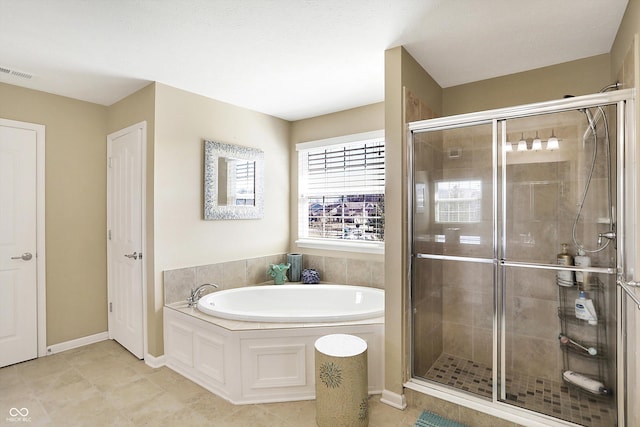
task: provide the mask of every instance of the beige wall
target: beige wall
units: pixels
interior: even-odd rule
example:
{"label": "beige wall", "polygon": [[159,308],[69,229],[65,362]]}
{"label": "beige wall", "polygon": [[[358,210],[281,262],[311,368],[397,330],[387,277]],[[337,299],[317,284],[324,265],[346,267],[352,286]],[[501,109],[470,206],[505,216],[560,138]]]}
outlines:
{"label": "beige wall", "polygon": [[0,117],[9,119],[46,125],[45,171],[46,201],[46,244],[47,346],[107,331],[106,244],[105,230],[106,226],[106,147],[107,111],[106,107],[72,99],[0,83]]}
{"label": "beige wall", "polygon": [[147,311],[148,347],[152,354],[162,354],[162,329],[158,329],[158,323],[155,319],[154,298],[154,209],[154,150],[155,128],[155,94],[156,84],[153,83],[112,105],[108,109],[108,115],[107,130],[109,134],[141,122],[146,122],[146,132],[147,136],[146,145],[146,211],[145,222],[146,242],[142,252],[145,256],[145,290],[148,302]]}
{"label": "beige wall", "polygon": [[[155,104],[154,217],[154,269],[153,298],[148,300],[149,310],[154,311],[148,330],[155,331],[155,337],[149,336],[151,355],[163,354],[162,337],[162,271],[171,269],[210,264],[287,252],[289,241],[289,163],[289,122],[156,83]],[[203,221],[203,187],[204,139],[262,149],[265,154],[265,202],[263,219]]]}
{"label": "beige wall", "polygon": [[566,95],[582,95],[595,93],[605,86],[611,83],[610,58],[608,54],[597,56],[570,62],[486,80],[445,88],[443,98],[443,108],[445,116],[538,102],[559,99]]}
{"label": "beige wall", "polygon": [[405,338],[407,319],[406,293],[407,281],[406,254],[407,250],[406,185],[405,173],[407,169],[406,160],[405,131],[405,91],[425,104],[438,116],[441,112],[441,89],[433,80],[401,46],[385,51],[385,126],[386,148],[386,187],[385,204],[386,208],[385,253],[385,389],[391,393],[402,394],[402,382],[407,379],[408,364],[404,362],[408,354],[408,344]]}
{"label": "beige wall", "polygon": [[298,161],[296,147],[297,143],[305,142],[384,129],[384,102],[383,102],[316,117],[297,121],[291,123],[290,148],[290,174],[291,178],[290,211],[291,225],[290,244],[290,251],[313,255],[329,256],[338,254],[351,259],[363,259],[379,261],[383,261],[384,257],[380,255],[351,252],[339,252],[305,248],[299,248],[295,243],[297,238],[298,222],[297,210],[298,206]]}

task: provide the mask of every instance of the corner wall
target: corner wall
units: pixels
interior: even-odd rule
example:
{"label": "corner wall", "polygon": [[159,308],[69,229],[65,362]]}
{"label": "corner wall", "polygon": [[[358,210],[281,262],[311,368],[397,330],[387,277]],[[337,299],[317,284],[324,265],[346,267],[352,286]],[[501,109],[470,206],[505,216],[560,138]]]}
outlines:
{"label": "corner wall", "polygon": [[153,290],[154,276],[154,153],[155,127],[155,96],[156,84],[152,83],[129,96],[108,107],[108,114],[107,135],[146,120],[147,125],[146,158],[146,210],[145,223],[146,240],[142,251],[145,256],[145,289],[147,301],[147,351],[154,355],[162,354],[162,329],[158,330],[152,303],[155,297]]}
{"label": "corner wall", "polygon": [[297,247],[295,242],[298,235],[298,162],[296,147],[298,143],[318,140],[341,136],[380,130],[384,130],[384,101],[356,108],[297,121],[291,123],[290,150],[290,160],[289,167],[291,179],[290,209],[291,229],[289,245],[292,252],[299,252],[307,255],[330,256],[337,254],[342,257],[350,259],[362,259],[382,262],[384,259],[383,255],[369,254],[353,252],[339,252]]}
{"label": "corner wall", "polygon": [[389,398],[397,398],[403,395],[403,384],[409,377],[410,343],[407,336],[408,309],[406,289],[408,285],[407,254],[407,170],[407,157],[405,124],[407,96],[410,92],[412,101],[419,100],[430,109],[432,114],[439,115],[442,109],[442,90],[428,74],[406,51],[402,46],[385,51],[385,128],[386,150],[386,187],[385,204],[386,208],[385,255],[385,391],[382,397],[394,405],[402,405],[400,401],[390,402]]}
{"label": "corner wall", "polygon": [[[150,353],[157,356],[163,354],[162,319],[163,271],[194,266],[212,264],[287,252],[290,232],[289,197],[290,192],[289,175],[289,122],[157,83],[155,89],[154,194],[154,271],[148,295]],[[203,187],[204,139],[262,149],[265,154],[265,195],[264,218],[253,220],[232,220],[204,221],[203,216]]]}

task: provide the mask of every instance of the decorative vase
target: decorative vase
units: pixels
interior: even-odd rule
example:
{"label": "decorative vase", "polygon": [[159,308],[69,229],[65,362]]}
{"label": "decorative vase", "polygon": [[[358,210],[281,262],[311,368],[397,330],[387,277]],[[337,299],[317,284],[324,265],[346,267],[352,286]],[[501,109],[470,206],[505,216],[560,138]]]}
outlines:
{"label": "decorative vase", "polygon": [[286,272],[290,268],[290,264],[286,264],[280,263],[279,265],[271,264],[269,269],[267,270],[267,274],[274,278],[274,285],[281,285],[285,283],[287,279]]}
{"label": "decorative vase", "polygon": [[287,256],[287,261],[291,266],[288,271],[289,277],[289,281],[294,282],[298,282],[301,280],[302,266],[302,254],[294,253],[288,253]]}

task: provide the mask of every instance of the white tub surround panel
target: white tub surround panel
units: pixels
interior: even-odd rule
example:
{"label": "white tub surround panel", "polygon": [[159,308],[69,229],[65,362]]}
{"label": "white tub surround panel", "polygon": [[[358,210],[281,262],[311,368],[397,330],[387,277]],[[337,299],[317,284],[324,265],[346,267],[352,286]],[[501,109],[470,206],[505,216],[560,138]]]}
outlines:
{"label": "white tub surround panel", "polygon": [[164,307],[164,332],[166,365],[175,371],[234,404],[245,404],[307,400],[315,399],[314,365],[315,361],[314,344],[317,339],[328,334],[342,333],[355,335],[365,340],[369,349],[368,372],[369,394],[381,393],[383,386],[384,325],[383,318],[337,323],[295,324],[247,322],[213,318],[181,303]]}

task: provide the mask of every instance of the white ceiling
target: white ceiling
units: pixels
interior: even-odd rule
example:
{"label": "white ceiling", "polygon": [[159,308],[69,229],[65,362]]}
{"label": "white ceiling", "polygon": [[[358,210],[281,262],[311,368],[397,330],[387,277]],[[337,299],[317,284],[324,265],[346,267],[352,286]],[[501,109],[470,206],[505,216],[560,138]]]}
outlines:
{"label": "white ceiling", "polygon": [[0,67],[33,74],[31,80],[0,72],[0,81],[108,106],[154,81],[289,120],[295,120],[382,101],[384,96],[384,50],[402,44],[443,88],[610,52],[628,0],[202,0],[0,0]]}

